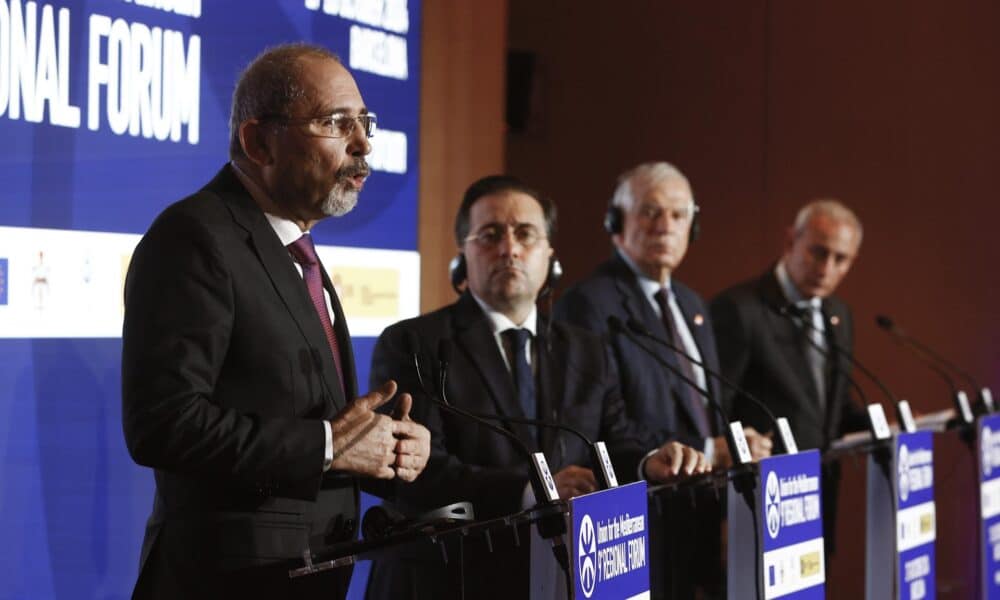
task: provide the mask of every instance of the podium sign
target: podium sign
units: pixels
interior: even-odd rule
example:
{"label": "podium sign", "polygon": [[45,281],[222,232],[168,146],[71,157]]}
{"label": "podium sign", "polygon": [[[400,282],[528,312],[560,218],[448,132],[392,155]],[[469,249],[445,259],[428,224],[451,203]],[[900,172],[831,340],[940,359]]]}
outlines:
{"label": "podium sign", "polygon": [[979,418],[977,442],[979,460],[980,498],[982,577],[983,598],[991,600],[1000,600],[1000,415],[988,415]]}
{"label": "podium sign", "polygon": [[571,536],[569,541],[572,552],[570,556],[575,600],[634,599],[646,599],[650,598],[647,499],[645,482],[639,482],[570,499]]}
{"label": "podium sign", "polygon": [[765,598],[806,599],[821,599],[825,597],[825,570],[821,496],[820,455],[815,449],[797,454],[773,456],[760,461],[760,474],[762,501],[760,505],[763,543],[762,565]]}
{"label": "podium sign", "polygon": [[897,598],[903,600],[935,598],[935,558],[936,518],[933,485],[933,453],[932,432],[899,433],[895,440],[896,489],[896,504]]}

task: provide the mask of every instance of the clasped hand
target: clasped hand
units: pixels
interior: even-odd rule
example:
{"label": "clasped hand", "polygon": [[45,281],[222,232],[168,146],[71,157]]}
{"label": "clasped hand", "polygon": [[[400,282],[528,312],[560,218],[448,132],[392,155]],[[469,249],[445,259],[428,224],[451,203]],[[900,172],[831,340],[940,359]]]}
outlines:
{"label": "clasped hand", "polygon": [[409,414],[412,404],[412,398],[407,392],[399,396],[394,414],[390,416],[376,412],[378,408],[394,397],[397,389],[396,383],[390,379],[382,387],[354,400],[332,420],[334,458],[330,468],[380,479],[391,479],[397,477],[405,481],[413,481],[422,471],[426,465],[430,454],[430,433],[425,427],[411,420]]}

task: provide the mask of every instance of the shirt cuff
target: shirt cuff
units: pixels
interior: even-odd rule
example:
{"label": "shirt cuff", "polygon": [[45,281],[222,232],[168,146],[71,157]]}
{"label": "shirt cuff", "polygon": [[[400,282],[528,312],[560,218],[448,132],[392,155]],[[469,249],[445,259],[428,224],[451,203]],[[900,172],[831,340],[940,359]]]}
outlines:
{"label": "shirt cuff", "polygon": [[714,438],[706,438],[705,440],[703,452],[707,461],[709,465],[714,465],[715,443]]}
{"label": "shirt cuff", "polygon": [[638,481],[647,481],[645,474],[644,468],[647,460],[657,452],[660,448],[656,448],[646,453],[640,461],[638,465],[637,471]]}
{"label": "shirt cuff", "polygon": [[332,427],[329,421],[324,420],[323,422],[325,435],[325,445],[323,465],[323,472],[327,471],[331,468],[333,459],[333,440]]}

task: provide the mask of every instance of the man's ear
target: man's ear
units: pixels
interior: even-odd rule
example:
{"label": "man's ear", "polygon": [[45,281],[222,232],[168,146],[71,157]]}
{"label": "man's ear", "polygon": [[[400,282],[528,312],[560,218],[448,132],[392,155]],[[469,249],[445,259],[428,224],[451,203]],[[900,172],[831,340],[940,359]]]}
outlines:
{"label": "man's ear", "polygon": [[259,166],[270,165],[273,161],[271,139],[266,128],[258,119],[248,119],[239,125],[239,137],[241,145],[245,154],[251,161]]}
{"label": "man's ear", "polygon": [[785,241],[783,250],[786,255],[791,252],[793,246],[797,238],[797,235],[794,226],[791,226],[786,229]]}

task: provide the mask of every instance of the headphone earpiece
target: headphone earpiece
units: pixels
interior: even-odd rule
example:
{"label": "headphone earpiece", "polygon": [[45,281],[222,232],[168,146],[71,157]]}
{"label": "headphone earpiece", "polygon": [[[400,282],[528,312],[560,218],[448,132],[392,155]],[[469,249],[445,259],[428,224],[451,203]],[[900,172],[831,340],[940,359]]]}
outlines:
{"label": "headphone earpiece", "polygon": [[620,234],[623,229],[623,213],[621,208],[612,204],[608,208],[604,218],[603,225],[606,232],[610,235]]}
{"label": "headphone earpiece", "polygon": [[689,231],[689,243],[692,242],[697,241],[700,236],[700,220],[699,216],[700,212],[700,208],[698,204],[693,204],[693,211],[691,223]]}
{"label": "headphone earpiece", "polygon": [[539,298],[542,298],[549,294],[551,294],[563,274],[563,269],[558,259],[554,255],[550,258],[549,267],[545,281],[539,293]]}
{"label": "headphone earpiece", "polygon": [[464,253],[459,253],[449,262],[449,277],[453,290],[458,294],[462,293],[460,286],[467,280],[467,265]]}

